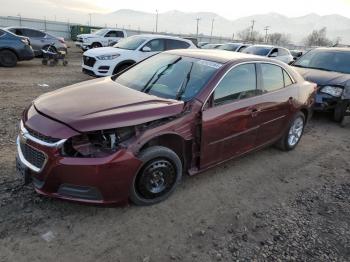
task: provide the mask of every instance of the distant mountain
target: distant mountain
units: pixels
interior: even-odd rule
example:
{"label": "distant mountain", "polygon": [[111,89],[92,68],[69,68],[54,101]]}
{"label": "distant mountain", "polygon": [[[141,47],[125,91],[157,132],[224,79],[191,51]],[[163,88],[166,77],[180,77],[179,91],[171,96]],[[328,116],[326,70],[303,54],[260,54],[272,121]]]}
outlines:
{"label": "distant mountain", "polygon": [[[158,32],[187,33],[196,34],[196,18],[200,18],[199,25],[199,34],[210,35],[211,31],[212,19],[214,19],[214,25],[213,36],[232,37],[232,34],[237,34],[239,31],[251,26],[251,21],[255,19],[255,24],[254,29],[261,32],[263,35],[265,26],[270,26],[269,33],[278,32],[289,34],[294,43],[301,42],[312,30],[327,27],[327,35],[332,40],[341,37],[343,43],[350,43],[350,19],[339,15],[330,15],[322,16],[315,14],[310,14],[299,17],[289,17],[276,13],[260,14],[241,18],[234,20],[229,20],[214,13],[206,12],[191,13],[174,10],[163,13],[159,13],[158,22]],[[138,29],[151,31],[155,31],[156,14],[125,9],[122,9],[105,15],[93,14],[93,24],[123,27],[127,29]]]}

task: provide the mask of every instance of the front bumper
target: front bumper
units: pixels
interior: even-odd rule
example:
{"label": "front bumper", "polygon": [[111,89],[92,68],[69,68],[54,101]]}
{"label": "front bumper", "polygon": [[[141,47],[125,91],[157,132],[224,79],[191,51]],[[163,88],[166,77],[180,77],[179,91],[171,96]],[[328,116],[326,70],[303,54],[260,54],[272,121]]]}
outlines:
{"label": "front bumper", "polygon": [[341,102],[342,99],[340,98],[334,97],[330,95],[318,92],[316,95],[316,100],[314,106],[314,110],[317,111],[330,111],[334,110],[338,103]]}
{"label": "front bumper", "polygon": [[[133,179],[142,162],[124,148],[114,154],[103,158],[85,158],[63,157],[60,154],[60,148],[65,140],[63,139],[58,142],[49,144],[34,138],[28,133],[27,129],[23,126],[21,133],[18,137],[17,142],[17,149],[20,162],[29,169],[30,176],[32,177],[34,187],[37,193],[47,196],[76,202],[98,204],[124,204],[128,202],[129,194]],[[33,164],[33,158],[29,156],[30,160],[28,160],[22,150],[23,144],[43,154],[45,157],[44,165],[40,166]]]}
{"label": "front bumper", "polygon": [[97,76],[101,77],[114,75],[113,74],[114,69],[117,64],[116,62],[114,63],[113,64],[113,60],[108,60],[108,63],[105,62],[107,61],[95,59],[97,60],[96,61],[92,67],[85,64],[84,65],[84,60],[82,63],[82,70],[83,72],[93,76]]}

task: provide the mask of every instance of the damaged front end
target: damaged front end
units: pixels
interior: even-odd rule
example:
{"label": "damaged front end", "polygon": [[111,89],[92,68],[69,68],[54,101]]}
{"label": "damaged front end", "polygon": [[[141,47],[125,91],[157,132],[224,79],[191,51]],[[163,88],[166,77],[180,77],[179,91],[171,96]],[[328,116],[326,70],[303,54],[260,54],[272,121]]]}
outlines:
{"label": "damaged front end", "polygon": [[72,137],[66,141],[61,150],[61,156],[71,157],[94,158],[105,157],[110,155],[120,150],[118,149],[125,148],[122,143],[128,140],[135,136],[136,131],[135,127],[121,127],[123,128],[111,129],[85,133],[77,136]]}
{"label": "damaged front end", "polygon": [[336,122],[342,122],[345,117],[350,115],[350,111],[349,107],[350,103],[350,85],[344,86],[335,86],[327,85],[325,86],[320,86],[318,90],[316,98],[315,110],[322,111],[333,111],[334,113],[333,117]]}

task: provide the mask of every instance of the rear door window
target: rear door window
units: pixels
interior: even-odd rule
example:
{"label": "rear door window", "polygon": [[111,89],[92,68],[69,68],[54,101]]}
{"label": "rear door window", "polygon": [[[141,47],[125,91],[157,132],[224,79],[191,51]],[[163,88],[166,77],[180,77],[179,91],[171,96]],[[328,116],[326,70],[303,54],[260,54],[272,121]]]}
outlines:
{"label": "rear door window", "polygon": [[119,31],[110,31],[104,36],[107,37],[124,37],[124,36],[123,32]]}
{"label": "rear door window", "polygon": [[24,36],[36,38],[42,38],[46,36],[47,35],[43,32],[37,30],[27,29],[23,29],[24,33]]}
{"label": "rear door window", "polygon": [[168,39],[167,42],[167,50],[180,49],[187,49],[190,45],[189,43],[182,41],[170,39]]}
{"label": "rear door window", "polygon": [[285,84],[284,85],[284,80],[282,68],[276,65],[264,63],[260,64],[262,76],[262,85],[264,92],[271,92],[279,89],[284,88]]}

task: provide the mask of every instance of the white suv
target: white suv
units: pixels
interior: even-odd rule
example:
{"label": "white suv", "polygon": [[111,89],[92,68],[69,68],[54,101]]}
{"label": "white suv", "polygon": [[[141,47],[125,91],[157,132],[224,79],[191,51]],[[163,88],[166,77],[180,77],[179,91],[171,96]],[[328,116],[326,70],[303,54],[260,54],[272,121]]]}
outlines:
{"label": "white suv", "polygon": [[95,76],[107,76],[115,74],[125,69],[133,64],[143,60],[153,55],[166,50],[178,49],[197,48],[191,41],[177,37],[166,36],[162,35],[137,35],[126,38],[112,47],[98,48],[89,50],[83,53],[82,69],[84,73]]}
{"label": "white suv", "polygon": [[112,29],[101,29],[91,34],[81,34],[77,36],[77,38],[76,43],[75,41],[76,46],[80,47],[84,50],[87,50],[93,48],[104,47],[111,46],[115,44],[120,40],[128,36],[124,30]]}
{"label": "white suv", "polygon": [[253,45],[246,48],[242,51],[243,53],[252,54],[256,55],[269,57],[283,62],[288,64],[294,61],[294,59],[289,50],[285,48],[267,45]]}

